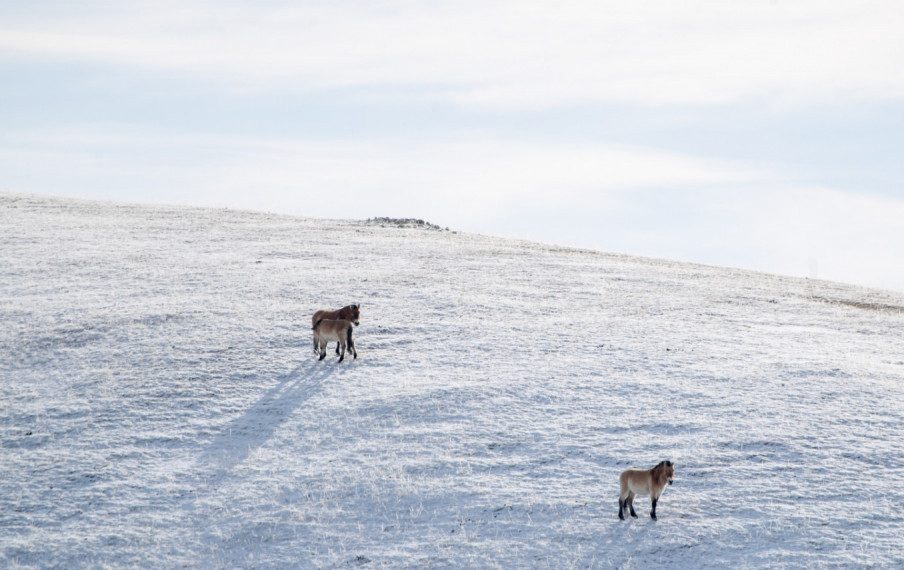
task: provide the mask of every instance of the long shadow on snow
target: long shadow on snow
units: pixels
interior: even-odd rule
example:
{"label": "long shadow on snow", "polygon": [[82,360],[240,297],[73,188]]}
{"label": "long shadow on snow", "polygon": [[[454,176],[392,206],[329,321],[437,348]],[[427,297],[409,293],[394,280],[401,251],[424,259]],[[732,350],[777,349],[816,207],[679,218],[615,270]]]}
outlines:
{"label": "long shadow on snow", "polygon": [[276,384],[266,392],[240,416],[228,423],[202,452],[199,458],[199,464],[215,473],[226,474],[246,459],[251,450],[258,448],[266,442],[277,428],[290,416],[297,407],[315,395],[324,381],[336,370],[336,366],[317,362],[299,366],[278,378]]}

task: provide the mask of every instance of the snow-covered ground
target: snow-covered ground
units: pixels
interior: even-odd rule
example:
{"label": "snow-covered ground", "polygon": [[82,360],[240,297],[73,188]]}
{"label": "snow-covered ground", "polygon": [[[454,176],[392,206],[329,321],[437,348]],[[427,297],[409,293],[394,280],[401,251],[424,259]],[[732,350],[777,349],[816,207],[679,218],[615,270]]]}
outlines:
{"label": "snow-covered ground", "polygon": [[[0,194],[0,566],[289,567],[660,567],[904,565],[904,295],[764,274],[577,250],[423,228],[296,218],[228,210],[120,205]],[[315,308],[363,304],[357,361],[316,360],[311,347],[310,316]],[[658,523],[648,519],[649,502],[638,498],[639,520],[617,520],[617,474],[628,465],[650,467],[663,458],[677,462],[676,480],[660,500]]]}

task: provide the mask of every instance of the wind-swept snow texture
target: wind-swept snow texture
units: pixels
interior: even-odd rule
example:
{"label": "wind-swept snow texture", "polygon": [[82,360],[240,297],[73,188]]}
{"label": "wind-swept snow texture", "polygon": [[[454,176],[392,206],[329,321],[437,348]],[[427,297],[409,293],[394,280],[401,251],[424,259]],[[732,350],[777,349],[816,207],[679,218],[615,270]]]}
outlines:
{"label": "wind-swept snow texture", "polygon": [[[312,220],[219,209],[133,206],[4,195],[0,205],[0,566],[78,567],[83,566],[206,567],[731,567],[903,566],[904,562],[904,296],[824,282],[585,251],[450,232],[349,221]],[[362,323],[355,331],[359,359],[316,361],[309,320],[315,309],[362,302]],[[648,500],[637,498],[639,520],[618,521],[618,474],[628,466],[650,467],[664,458],[677,463],[676,480],[659,502],[659,522],[650,521]]]}

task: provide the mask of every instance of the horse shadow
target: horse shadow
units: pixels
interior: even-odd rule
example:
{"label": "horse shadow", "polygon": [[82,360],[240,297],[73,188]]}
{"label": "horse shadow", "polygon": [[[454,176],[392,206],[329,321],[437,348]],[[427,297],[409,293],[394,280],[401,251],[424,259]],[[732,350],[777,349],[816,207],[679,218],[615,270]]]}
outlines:
{"label": "horse shadow", "polygon": [[324,381],[335,372],[336,367],[317,362],[299,365],[291,371],[279,376],[275,385],[269,389],[241,415],[228,423],[223,428],[202,451],[199,458],[199,463],[209,475],[217,474],[226,475],[245,460],[251,451],[263,445],[272,435],[292,414],[295,410],[318,392]]}

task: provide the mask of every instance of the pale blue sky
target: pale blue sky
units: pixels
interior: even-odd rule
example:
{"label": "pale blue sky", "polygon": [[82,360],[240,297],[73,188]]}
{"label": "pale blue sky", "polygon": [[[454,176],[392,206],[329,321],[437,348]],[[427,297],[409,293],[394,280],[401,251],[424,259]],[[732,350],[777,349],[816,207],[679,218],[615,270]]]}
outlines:
{"label": "pale blue sky", "polygon": [[320,217],[416,216],[461,229],[621,252],[827,278],[904,291],[904,72],[904,5],[894,2],[772,2],[576,2],[572,3],[454,2],[0,2],[0,186],[2,190],[122,200],[244,207]]}

